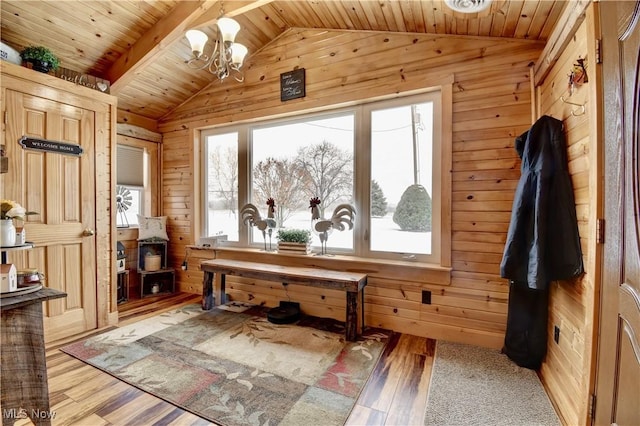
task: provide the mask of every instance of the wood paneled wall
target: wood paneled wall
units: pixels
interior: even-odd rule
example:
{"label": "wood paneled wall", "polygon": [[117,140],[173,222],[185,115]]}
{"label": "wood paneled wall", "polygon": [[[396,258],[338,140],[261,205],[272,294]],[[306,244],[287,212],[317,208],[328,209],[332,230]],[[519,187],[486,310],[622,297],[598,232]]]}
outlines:
{"label": "wood paneled wall", "polygon": [[[231,81],[215,82],[159,124],[164,146],[163,179],[164,214],[169,217],[170,259],[178,271],[177,281],[179,290],[200,293],[202,275],[197,269],[198,258],[208,256],[200,251],[189,257],[188,271],[179,271],[188,244],[196,243],[199,217],[198,129],[233,122],[279,116],[420,90],[437,85],[453,76],[452,265],[449,284],[436,281],[430,273],[404,275],[402,267],[394,277],[376,271],[366,291],[366,323],[408,333],[499,348],[503,342],[508,296],[508,283],[499,277],[499,269],[520,163],[514,148],[514,139],[532,124],[530,69],[544,47],[540,43],[492,38],[299,29],[292,29],[259,52],[253,54],[245,67],[245,83],[241,85]],[[271,303],[288,297],[270,283],[249,283],[231,279],[235,298]],[[282,103],[279,98],[279,75],[296,67],[306,68],[307,94],[305,98]],[[344,297],[339,296],[303,302],[303,310],[338,315]],[[422,304],[422,290],[432,291],[432,305]]]}
{"label": "wood paneled wall", "polygon": [[[568,165],[574,191],[585,274],[573,280],[553,282],[550,290],[548,348],[546,359],[541,369],[541,376],[549,395],[566,425],[588,424],[588,413],[595,326],[601,256],[601,245],[595,241],[597,217],[603,217],[601,207],[601,142],[597,107],[598,103],[599,65],[595,64],[595,6],[591,4],[585,19],[547,77],[537,89],[540,116],[544,114],[563,120],[568,149]],[[568,91],[568,76],[579,58],[585,58],[589,82],[574,89],[573,94]],[[582,108],[562,102],[561,96],[571,102],[586,105],[586,112],[581,115]],[[559,343],[553,341],[554,326],[560,327]]]}

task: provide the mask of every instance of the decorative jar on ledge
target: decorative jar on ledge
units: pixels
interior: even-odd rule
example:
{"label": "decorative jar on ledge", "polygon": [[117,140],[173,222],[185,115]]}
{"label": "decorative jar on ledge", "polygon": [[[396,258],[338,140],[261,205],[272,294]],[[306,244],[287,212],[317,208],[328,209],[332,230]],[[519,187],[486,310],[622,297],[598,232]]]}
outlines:
{"label": "decorative jar on ledge", "polygon": [[2,219],[0,222],[0,245],[4,247],[10,247],[15,246],[16,240],[16,229],[13,222],[13,219]]}

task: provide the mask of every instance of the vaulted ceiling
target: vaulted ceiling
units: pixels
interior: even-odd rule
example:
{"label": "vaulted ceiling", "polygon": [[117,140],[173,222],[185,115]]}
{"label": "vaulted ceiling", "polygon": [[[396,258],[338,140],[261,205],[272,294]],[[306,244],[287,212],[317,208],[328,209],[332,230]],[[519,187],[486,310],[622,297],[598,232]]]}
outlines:
{"label": "vaulted ceiling", "polygon": [[245,1],[236,0],[223,2],[210,0],[184,1],[169,0],[65,1],[1,0],[1,40],[18,51],[29,45],[42,45],[50,48],[61,60],[62,67],[109,80],[112,94],[118,97],[118,108],[154,120],[161,119],[211,83],[222,84],[208,71],[191,69],[185,64],[191,54],[184,32],[191,28],[200,28],[212,36],[214,23],[221,11],[237,20],[242,28],[236,40],[247,45],[250,57],[290,28],[305,28],[440,34],[544,40],[548,39],[567,1],[531,0],[510,1],[494,0],[486,11],[470,14],[455,12],[446,6],[443,0],[308,0],[287,1],[267,0]]}

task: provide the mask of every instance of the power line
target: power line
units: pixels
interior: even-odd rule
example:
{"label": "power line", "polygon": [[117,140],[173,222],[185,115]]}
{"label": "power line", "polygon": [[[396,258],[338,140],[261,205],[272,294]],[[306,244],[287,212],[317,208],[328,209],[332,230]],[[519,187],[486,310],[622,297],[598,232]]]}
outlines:
{"label": "power line", "polygon": [[[322,125],[310,123],[301,123],[310,126],[328,129],[333,130],[349,132],[353,132],[353,129],[348,129]],[[377,133],[390,132],[404,129],[412,127],[411,124],[410,124],[403,126],[389,129],[379,130],[373,130],[373,132]]]}

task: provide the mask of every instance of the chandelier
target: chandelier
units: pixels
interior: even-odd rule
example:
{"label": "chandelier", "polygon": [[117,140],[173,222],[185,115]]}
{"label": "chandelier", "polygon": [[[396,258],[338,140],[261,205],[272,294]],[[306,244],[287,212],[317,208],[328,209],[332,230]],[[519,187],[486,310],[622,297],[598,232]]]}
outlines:
{"label": "chandelier", "polygon": [[217,34],[213,50],[210,56],[205,55],[204,51],[208,38],[206,34],[199,30],[188,30],[185,35],[189,42],[193,53],[193,57],[187,61],[188,66],[194,69],[208,69],[209,72],[217,76],[220,82],[231,75],[239,82],[243,81],[244,77],[240,69],[242,67],[243,61],[248,51],[244,45],[234,42],[236,35],[240,29],[240,25],[234,20],[230,18],[222,16],[217,21]]}
{"label": "chandelier", "polygon": [[465,13],[474,13],[479,12],[487,8],[490,4],[492,0],[445,0],[445,4],[450,8],[455,11]]}

